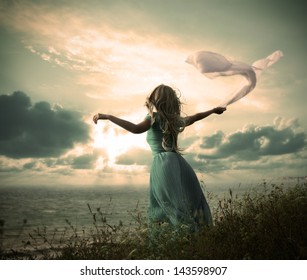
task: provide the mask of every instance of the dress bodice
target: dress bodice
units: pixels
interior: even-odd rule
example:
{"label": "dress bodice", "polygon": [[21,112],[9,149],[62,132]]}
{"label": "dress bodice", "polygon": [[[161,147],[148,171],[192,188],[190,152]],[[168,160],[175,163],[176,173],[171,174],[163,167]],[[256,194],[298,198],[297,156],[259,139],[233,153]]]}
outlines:
{"label": "dress bodice", "polygon": [[[155,120],[151,126],[151,128],[147,131],[147,135],[146,139],[152,151],[153,155],[155,155],[162,152],[165,152],[165,150],[162,145],[163,133],[161,127],[160,129],[159,117],[155,112],[154,114]],[[151,116],[147,114],[146,119],[151,120]]]}
{"label": "dress bodice", "polygon": [[[162,147],[163,133],[163,132],[160,125],[160,119],[158,114],[154,112],[154,117],[155,119],[149,130],[147,131],[147,135],[146,139],[151,149],[152,153],[155,157],[156,154],[162,153],[167,151]],[[173,147],[171,139],[167,144],[168,147]],[[151,120],[151,116],[147,114],[146,119]]]}

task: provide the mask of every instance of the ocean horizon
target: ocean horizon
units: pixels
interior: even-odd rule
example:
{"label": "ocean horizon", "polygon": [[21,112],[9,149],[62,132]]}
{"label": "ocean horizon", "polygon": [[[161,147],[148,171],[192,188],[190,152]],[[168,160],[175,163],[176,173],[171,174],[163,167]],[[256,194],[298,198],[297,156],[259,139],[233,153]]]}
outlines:
{"label": "ocean horizon", "polygon": [[[30,235],[38,230],[45,231],[50,236],[55,232],[62,232],[66,229],[71,226],[79,231],[86,230],[93,227],[93,216],[90,211],[94,213],[101,212],[107,223],[112,226],[121,224],[125,227],[133,226],[135,214],[138,213],[146,218],[148,203],[149,188],[144,186],[85,186],[81,187],[63,186],[0,186],[0,249],[5,250],[22,248],[30,239]],[[244,194],[255,188],[255,185],[247,185],[238,184],[230,186],[204,186],[204,192],[212,212],[216,209],[221,198],[229,196],[230,187],[234,197]],[[261,184],[256,188],[261,191]]]}

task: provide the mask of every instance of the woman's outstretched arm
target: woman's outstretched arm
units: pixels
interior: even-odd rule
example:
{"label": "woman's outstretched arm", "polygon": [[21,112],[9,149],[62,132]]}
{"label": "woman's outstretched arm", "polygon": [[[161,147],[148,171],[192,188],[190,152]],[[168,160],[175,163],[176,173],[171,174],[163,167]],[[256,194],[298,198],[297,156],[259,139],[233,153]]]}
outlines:
{"label": "woman's outstretched arm", "polygon": [[185,118],[186,124],[186,126],[192,125],[195,122],[203,119],[209,116],[214,113],[217,114],[221,114],[227,109],[224,107],[217,107],[213,109],[208,111],[198,113],[194,115],[188,116]]}
{"label": "woman's outstretched arm", "polygon": [[151,124],[150,120],[145,119],[145,120],[137,124],[135,124],[126,120],[116,117],[112,115],[104,114],[99,114],[101,113],[94,115],[93,120],[96,125],[99,119],[104,120],[109,120],[115,124],[121,127],[130,132],[135,134],[139,134],[145,132],[150,128]]}

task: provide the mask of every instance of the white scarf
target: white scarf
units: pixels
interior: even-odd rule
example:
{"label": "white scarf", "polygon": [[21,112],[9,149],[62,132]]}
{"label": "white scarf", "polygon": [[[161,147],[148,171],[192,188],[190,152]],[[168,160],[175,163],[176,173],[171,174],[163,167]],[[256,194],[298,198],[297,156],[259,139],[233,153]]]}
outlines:
{"label": "white scarf", "polygon": [[255,88],[257,80],[262,72],[264,70],[269,67],[280,59],[284,55],[279,49],[266,58],[262,59],[256,61],[251,65],[241,62],[235,61],[231,61],[227,59],[223,56],[219,54],[213,52],[207,51],[202,51],[196,52],[188,56],[186,62],[193,65],[203,74],[207,77],[211,79],[221,76],[243,75],[246,79],[240,84],[239,88],[232,93],[230,98],[220,106],[225,107],[235,102],[245,96]]}

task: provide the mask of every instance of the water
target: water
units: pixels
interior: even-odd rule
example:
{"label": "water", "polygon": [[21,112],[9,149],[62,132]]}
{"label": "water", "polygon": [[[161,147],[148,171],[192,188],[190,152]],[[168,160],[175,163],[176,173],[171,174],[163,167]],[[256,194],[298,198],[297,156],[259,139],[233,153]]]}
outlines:
{"label": "water", "polygon": [[[76,188],[70,187],[0,187],[0,220],[4,221],[2,228],[0,227],[0,247],[7,249],[19,249],[24,247],[24,243],[30,240],[29,234],[36,235],[34,232],[38,229],[43,230],[46,228],[48,238],[52,238],[52,234],[57,230],[62,233],[68,226],[67,220],[75,228],[79,230],[86,229],[93,227],[93,218],[88,207],[88,203],[93,212],[97,212],[97,207],[103,213],[109,225],[118,225],[120,221],[126,226],[130,226],[133,221],[133,213],[137,212],[146,217],[148,202],[148,188],[144,187],[140,188],[127,187],[123,188],[99,187],[80,187]],[[210,206],[218,205],[213,201],[217,197],[208,199]],[[219,191],[216,188],[209,190],[205,190],[215,194]]]}
{"label": "water", "polygon": [[[93,218],[89,210],[88,203],[93,211],[97,213],[97,207],[106,216],[108,224],[113,225],[118,225],[120,221],[126,226],[129,226],[133,219],[131,212],[141,212],[145,218],[148,205],[148,188],[144,187],[140,188],[126,187],[119,188],[103,187],[80,187],[76,188],[68,187],[0,187],[0,252],[1,247],[5,249],[18,248],[23,247],[23,242],[29,240],[29,233],[33,233],[34,229],[47,227],[50,236],[56,229],[63,232],[68,225],[66,221],[68,220],[72,226],[78,229],[88,228],[93,226]],[[207,186],[205,190],[206,196],[210,207],[213,212],[218,204],[218,200],[225,196],[229,195],[229,187],[215,186]],[[246,193],[250,186],[237,185],[231,187],[234,195]]]}
{"label": "water", "polygon": [[48,187],[0,187],[0,220],[4,222],[2,229],[2,235],[0,231],[1,245],[5,248],[17,248],[23,246],[23,241],[29,240],[29,234],[36,229],[46,227],[52,233],[55,229],[64,230],[68,225],[66,219],[77,229],[89,227],[93,225],[93,218],[88,207],[89,204],[93,212],[97,212],[97,207],[106,216],[107,222],[111,225],[115,225],[122,221],[125,226],[129,226],[133,219],[131,212],[138,211],[146,215],[148,200],[148,189],[144,188],[116,188],[96,187],[72,188],[58,187],[54,188]]}

